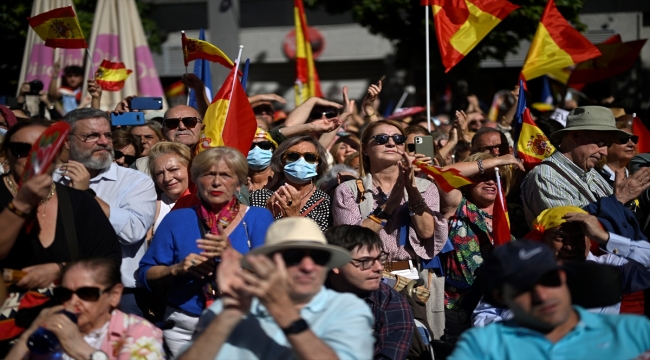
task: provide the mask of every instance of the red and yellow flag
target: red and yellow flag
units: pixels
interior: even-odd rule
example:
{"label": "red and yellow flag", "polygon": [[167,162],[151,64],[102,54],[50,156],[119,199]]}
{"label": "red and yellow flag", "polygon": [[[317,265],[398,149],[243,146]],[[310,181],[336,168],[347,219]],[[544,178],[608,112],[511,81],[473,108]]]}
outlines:
{"label": "red and yellow flag", "polygon": [[45,41],[45,46],[55,48],[88,48],[88,47],[73,9],[71,6],[51,10],[28,19],[30,25],[40,38]]}
{"label": "red and yellow flag", "polygon": [[493,228],[492,235],[494,246],[499,246],[511,241],[510,225],[507,207],[505,197],[503,193],[499,176],[497,174],[497,194],[493,208],[492,220]]}
{"label": "red and yellow flag", "polygon": [[230,69],[234,68],[234,64],[223,51],[206,41],[186,37],[184,31],[182,34],[182,43],[184,58],[184,63],[187,67],[189,62],[198,59],[204,59],[209,61],[216,62]]}
{"label": "red and yellow flag", "polygon": [[413,164],[422,170],[426,174],[432,176],[438,185],[443,191],[448,192],[452,191],[454,189],[467,185],[472,184],[472,181],[461,175],[459,171],[455,169],[451,169],[444,171],[439,167],[429,165],[419,160],[414,160]]}
{"label": "red and yellow flag", "polygon": [[585,61],[577,65],[572,72],[569,80],[569,84],[586,84],[601,81],[619,74],[631,68],[635,63],[647,39],[628,42],[622,42],[620,36],[616,36],[601,44],[596,45],[602,54],[601,56]]}
{"label": "red and yellow flag", "polygon": [[524,80],[530,80],[546,74],[593,58],[602,55],[597,47],[576,30],[562,17],[553,0],[548,0],[547,4],[530,47],[527,57],[522,70]]}
{"label": "red and yellow flag", "polygon": [[437,39],[443,63],[447,72],[460,61],[496,26],[514,10],[520,7],[504,0],[421,0],[421,4],[432,6]]}
{"label": "red and yellow flag", "polygon": [[247,156],[257,128],[257,122],[245,92],[239,80],[234,72],[235,68],[233,68],[227,78],[214,98],[212,104],[208,107],[204,119],[204,125],[201,131],[201,138],[196,150],[197,154],[206,149],[213,147],[224,146],[228,146],[236,148],[245,156]]}
{"label": "red and yellow flag", "polygon": [[318,75],[315,66],[312,52],[312,48],[309,37],[306,17],[302,0],[294,0],[295,39],[296,69],[295,96],[296,106],[301,104],[311,97],[322,97]]}
{"label": "red and yellow flag", "polygon": [[554,147],[546,136],[536,124],[532,118],[529,109],[527,108],[525,91],[523,87],[523,80],[520,80],[520,85],[517,109],[515,116],[515,130],[513,136],[515,143],[515,153],[518,158],[522,160],[524,167],[528,171],[536,166],[555,151]]}
{"label": "red and yellow flag", "polygon": [[185,95],[186,91],[186,88],[184,84],[180,80],[164,88],[166,98],[171,98],[182,95]]}
{"label": "red and yellow flag", "polygon": [[100,87],[104,90],[111,91],[118,91],[122,89],[126,80],[132,72],[132,70],[126,68],[123,62],[112,62],[105,59],[99,66],[95,74],[95,80]]}

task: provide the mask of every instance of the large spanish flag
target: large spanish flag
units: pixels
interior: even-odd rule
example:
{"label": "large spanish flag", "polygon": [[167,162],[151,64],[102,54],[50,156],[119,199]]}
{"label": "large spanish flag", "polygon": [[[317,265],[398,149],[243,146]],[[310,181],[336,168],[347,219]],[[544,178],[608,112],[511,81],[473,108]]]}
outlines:
{"label": "large spanish flag", "polygon": [[530,80],[546,74],[593,58],[602,55],[597,47],[576,30],[562,17],[553,0],[548,0],[547,4],[530,47],[527,57],[522,70],[524,80]]}
{"label": "large spanish flag", "polygon": [[296,107],[308,99],[315,96],[322,97],[318,75],[315,67],[309,35],[306,17],[302,0],[294,0],[295,39],[296,74],[295,91],[295,95]]}
{"label": "large spanish flag", "polygon": [[247,156],[257,128],[257,122],[254,114],[247,97],[239,80],[235,74],[235,68],[233,68],[227,78],[214,98],[212,103],[208,108],[204,117],[204,125],[201,131],[201,137],[200,142],[196,149],[197,154],[208,148],[222,146],[228,146],[236,148],[245,156]]}
{"label": "large spanish flag", "polygon": [[552,145],[547,137],[536,124],[530,115],[530,111],[526,105],[526,96],[522,80],[520,80],[519,96],[515,118],[515,126],[513,139],[515,143],[515,155],[521,159],[526,170],[530,170],[552,154],[555,150],[554,146]]}
{"label": "large spanish flag", "polygon": [[436,32],[442,61],[447,72],[461,60],[497,25],[514,10],[520,7],[504,0],[421,0],[421,4],[432,6]]}
{"label": "large spanish flag", "polygon": [[45,41],[45,46],[55,48],[88,48],[88,47],[72,6],[68,6],[51,10],[28,19],[30,25],[40,38]]}
{"label": "large spanish flag", "polygon": [[500,177],[497,172],[497,177],[496,181],[497,187],[497,194],[493,209],[492,222],[493,228],[492,235],[494,246],[499,246],[511,241],[512,237],[510,230],[510,225],[506,202],[501,185]]}
{"label": "large spanish flag", "polygon": [[118,91],[123,88],[126,80],[132,72],[132,70],[126,68],[123,62],[114,62],[104,59],[97,69],[95,76],[96,83],[104,90],[111,91]]}
{"label": "large spanish flag", "polygon": [[184,58],[184,63],[187,67],[189,62],[198,59],[204,59],[209,61],[216,62],[230,69],[234,68],[234,64],[223,51],[206,41],[193,38],[187,38],[184,32],[182,32],[182,43]]}
{"label": "large spanish flag", "polygon": [[472,184],[472,181],[461,175],[459,171],[455,169],[443,170],[439,167],[429,165],[419,160],[414,160],[413,164],[422,170],[426,174],[432,176],[442,191],[448,192],[466,185]]}

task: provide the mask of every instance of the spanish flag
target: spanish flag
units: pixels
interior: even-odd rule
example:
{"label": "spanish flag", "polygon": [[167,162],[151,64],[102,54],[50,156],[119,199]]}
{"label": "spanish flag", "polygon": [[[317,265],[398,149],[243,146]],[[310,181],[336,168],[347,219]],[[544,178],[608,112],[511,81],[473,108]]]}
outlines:
{"label": "spanish flag", "polygon": [[201,137],[200,142],[196,149],[197,154],[206,149],[213,147],[224,146],[228,146],[236,148],[245,156],[247,156],[257,128],[257,122],[254,114],[247,97],[239,80],[235,74],[235,68],[233,68],[217,94],[214,98],[212,103],[207,110],[204,119],[204,125],[201,131]]}
{"label": "spanish flag", "polygon": [[189,62],[198,59],[204,59],[209,61],[216,62],[230,69],[234,68],[234,64],[223,51],[206,41],[193,38],[187,38],[184,32],[182,32],[182,43],[184,58],[184,63],[187,67]]}
{"label": "spanish flag", "polygon": [[562,17],[553,0],[548,0],[547,4],[530,47],[527,57],[522,70],[524,80],[530,80],[554,71],[600,56],[601,52],[588,40],[576,30]]}
{"label": "spanish flag", "polygon": [[421,5],[432,5],[436,33],[442,61],[447,72],[460,61],[496,26],[514,10],[520,7],[504,0],[421,0]]}
{"label": "spanish flag", "polygon": [[166,87],[165,86],[164,92],[165,90],[165,96],[168,98],[172,98],[178,96],[185,95],[186,93],[186,88],[184,84],[180,80],[176,82]]}
{"label": "spanish flag", "polygon": [[443,191],[448,192],[466,185],[472,184],[472,181],[461,175],[459,171],[455,169],[451,169],[444,171],[439,167],[429,165],[419,160],[414,160],[413,164],[422,170],[426,174],[432,176],[437,184]]}
{"label": "spanish flag", "polygon": [[525,168],[529,171],[553,153],[555,149],[546,136],[537,126],[531,116],[530,111],[526,105],[526,96],[523,84],[523,80],[520,80],[519,96],[515,118],[515,129],[513,139],[515,143],[515,156],[522,160]]}
{"label": "spanish flag", "polygon": [[132,70],[126,68],[123,62],[112,62],[105,59],[99,66],[95,74],[95,79],[97,83],[103,90],[112,91],[118,91],[122,89],[126,80],[132,72]]}
{"label": "spanish flag", "polygon": [[322,97],[318,75],[316,71],[308,32],[308,28],[302,0],[294,0],[295,39],[296,67],[295,98],[296,107],[311,97]]}
{"label": "spanish flag", "polygon": [[505,197],[502,190],[500,178],[498,171],[496,173],[497,194],[493,208],[492,222],[493,228],[492,232],[493,244],[495,246],[503,245],[511,241],[512,237],[510,230],[510,225],[506,202]]}
{"label": "spanish flag", "polygon": [[30,25],[40,38],[45,41],[45,46],[55,48],[88,48],[88,47],[72,6],[68,6],[52,10],[27,19]]}

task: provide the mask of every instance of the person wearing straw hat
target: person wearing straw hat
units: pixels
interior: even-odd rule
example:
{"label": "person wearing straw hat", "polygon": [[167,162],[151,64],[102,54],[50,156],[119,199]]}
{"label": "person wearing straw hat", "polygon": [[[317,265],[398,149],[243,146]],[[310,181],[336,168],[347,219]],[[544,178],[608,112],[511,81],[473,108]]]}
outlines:
{"label": "person wearing straw hat", "polygon": [[565,205],[571,205],[582,207],[595,202],[604,197],[613,196],[620,202],[624,204],[638,197],[650,184],[650,168],[646,168],[625,179],[622,171],[618,172],[615,183],[613,187],[597,173],[594,167],[602,157],[607,155],[607,148],[614,143],[629,138],[629,134],[616,128],[615,119],[610,109],[599,106],[586,106],[573,109],[567,117],[566,127],[551,134],[551,140],[561,143],[558,150],[531,171],[524,179],[521,186],[526,219],[529,224],[545,209]]}
{"label": "person wearing straw hat", "polygon": [[327,240],[316,223],[309,219],[301,217],[290,217],[278,220],[268,228],[264,245],[252,250],[241,259],[236,252],[227,249],[223,254],[217,273],[217,281],[222,296],[202,315],[197,327],[194,340],[177,359],[209,358],[224,359],[283,359],[288,358],[317,359],[370,359],[373,355],[374,338],[372,330],[373,317],[368,306],[354,294],[338,293],[323,286],[329,270],[347,264],[351,259],[350,252],[340,247],[327,244]]}

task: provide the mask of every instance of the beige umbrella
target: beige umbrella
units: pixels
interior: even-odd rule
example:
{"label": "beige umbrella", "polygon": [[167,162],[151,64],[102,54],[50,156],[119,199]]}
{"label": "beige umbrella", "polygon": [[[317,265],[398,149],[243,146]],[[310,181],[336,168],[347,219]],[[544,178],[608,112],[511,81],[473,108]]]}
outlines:
{"label": "beige umbrella", "polygon": [[[132,95],[155,97],[162,97],[165,110],[167,106],[162,87],[154,64],[141,21],[134,0],[99,0],[96,9],[90,40],[90,53],[92,57],[92,66],[86,68],[86,78],[92,78],[99,65],[104,59],[123,62],[127,68],[134,71],[126,81],[123,89],[115,92],[109,91],[103,91],[101,105],[102,109],[109,110],[114,108],[117,103],[127,96]],[[84,85],[84,93],[87,86]]]}

